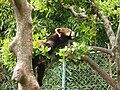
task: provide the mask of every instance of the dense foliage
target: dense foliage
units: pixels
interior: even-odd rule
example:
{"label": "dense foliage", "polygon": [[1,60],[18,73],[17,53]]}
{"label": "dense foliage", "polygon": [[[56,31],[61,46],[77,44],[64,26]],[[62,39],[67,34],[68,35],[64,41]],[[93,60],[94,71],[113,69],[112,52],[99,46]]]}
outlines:
{"label": "dense foliage", "polygon": [[[53,65],[46,70],[46,75],[44,79],[44,88],[50,89],[57,88],[61,88],[61,62],[58,62],[61,61],[66,60],[68,65],[67,66],[67,88],[85,89],[96,88],[95,90],[105,88],[109,87],[108,86],[105,81],[98,76],[88,65],[81,60],[82,55],[87,52],[89,51],[88,45],[94,45],[106,47],[109,42],[108,38],[104,30],[103,23],[103,21],[98,18],[93,14],[89,4],[88,0],[30,0],[30,2],[33,6],[34,8],[32,13],[33,23],[33,46],[34,50],[33,54],[36,55],[40,54],[45,55],[49,48],[45,48],[37,46],[37,40],[42,39],[46,39],[50,34],[54,33],[55,28],[60,27],[64,27],[72,29],[76,34],[76,37],[73,42],[73,45],[57,50],[57,55],[59,55],[58,61],[53,64]],[[13,11],[10,4],[7,0],[0,0],[0,57],[0,62],[1,66],[0,73],[5,79],[1,82],[0,87],[4,90],[15,90],[15,87],[14,87],[12,82],[11,82],[10,78],[12,74],[11,73],[16,62],[16,60],[14,54],[9,52],[8,48],[10,41],[14,38],[16,30],[16,24]],[[118,0],[95,0],[94,6],[98,6],[98,10],[105,15],[107,15],[112,24],[114,32],[116,32],[117,27],[118,23],[118,16],[120,13],[120,1]],[[79,13],[85,12],[88,16],[90,18],[86,19],[77,18],[70,12],[71,11],[67,8],[72,5],[76,5],[76,7],[75,11]],[[107,55],[101,55],[98,59],[94,59],[98,61],[104,59],[107,63],[106,57],[101,57]],[[102,65],[101,67],[106,70],[109,64],[103,63],[104,65],[100,64]],[[103,88],[104,84],[104,82],[106,86]],[[98,83],[96,86],[94,84]],[[106,65],[106,67],[103,66]],[[91,76],[93,75],[94,77]]]}

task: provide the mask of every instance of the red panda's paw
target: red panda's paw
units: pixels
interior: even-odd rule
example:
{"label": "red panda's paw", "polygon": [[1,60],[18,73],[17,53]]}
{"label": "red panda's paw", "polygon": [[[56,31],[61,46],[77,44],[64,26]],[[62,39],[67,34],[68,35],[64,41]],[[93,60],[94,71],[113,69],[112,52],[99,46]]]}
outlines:
{"label": "red panda's paw", "polygon": [[39,40],[37,41],[38,45],[44,45],[45,44],[45,40]]}

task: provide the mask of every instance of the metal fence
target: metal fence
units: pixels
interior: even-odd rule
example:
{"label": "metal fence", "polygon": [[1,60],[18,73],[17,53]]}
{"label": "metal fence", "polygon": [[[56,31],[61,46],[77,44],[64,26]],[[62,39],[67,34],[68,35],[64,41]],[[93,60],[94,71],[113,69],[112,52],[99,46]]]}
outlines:
{"label": "metal fence", "polygon": [[[70,62],[68,60],[66,68],[66,90],[112,90],[112,86],[111,88],[110,85],[95,71],[90,67],[90,65],[82,60],[80,60],[79,63],[75,64],[76,63]],[[43,81],[44,85],[42,88],[42,90],[59,90],[63,89],[61,88],[62,82],[61,84],[62,80],[62,65],[59,61],[57,62],[56,62],[50,67],[46,70],[46,73]],[[109,75],[115,79],[116,77],[116,69],[115,62],[113,62],[109,60],[107,55],[105,54],[100,53],[95,55],[90,55],[91,58],[99,65],[102,70],[106,71]]]}
{"label": "metal fence", "polygon": [[[70,61],[65,62],[67,63],[66,68],[66,90],[112,90],[112,89],[108,83],[95,71],[90,67],[90,65],[83,60],[80,60],[79,63],[75,63]],[[46,69],[45,76],[43,80],[43,87],[41,87],[41,90],[62,90],[62,63],[60,61],[56,61],[58,62],[53,63],[50,67]],[[103,70],[110,74],[109,75],[115,79],[116,79],[116,67],[115,62],[113,62],[109,60],[107,55],[105,54],[100,53],[95,55],[90,55],[91,58],[100,66],[102,70]],[[6,72],[6,80],[2,83],[0,85],[0,90],[4,88],[4,90],[17,90],[15,85],[13,84],[11,80],[11,77],[12,73],[9,77],[8,72]]]}

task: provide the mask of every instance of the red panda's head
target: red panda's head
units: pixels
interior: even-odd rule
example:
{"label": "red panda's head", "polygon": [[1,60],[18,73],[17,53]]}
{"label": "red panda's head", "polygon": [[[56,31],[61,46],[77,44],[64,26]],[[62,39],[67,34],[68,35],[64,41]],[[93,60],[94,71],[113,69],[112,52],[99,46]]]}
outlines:
{"label": "red panda's head", "polygon": [[75,36],[75,34],[71,29],[67,28],[56,28],[55,31],[56,35],[57,33],[59,37],[66,36],[66,37],[70,37],[72,40]]}

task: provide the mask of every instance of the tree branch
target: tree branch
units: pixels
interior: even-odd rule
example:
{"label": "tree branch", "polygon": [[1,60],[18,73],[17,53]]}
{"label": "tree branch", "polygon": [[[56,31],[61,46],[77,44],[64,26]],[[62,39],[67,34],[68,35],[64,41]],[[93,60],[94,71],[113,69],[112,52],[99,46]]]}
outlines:
{"label": "tree branch", "polygon": [[26,13],[22,13],[25,11],[30,11],[31,13],[32,9],[32,6],[26,1],[28,0],[11,0],[11,3],[16,17],[20,17],[15,19],[18,20],[16,19],[20,19],[18,21],[22,20],[24,16],[27,16]]}
{"label": "tree branch", "polygon": [[109,36],[110,43],[112,46],[112,48],[114,48],[116,41],[115,43],[116,39],[115,41],[115,35],[112,29],[111,23],[106,16],[105,16],[101,14],[101,17],[104,23],[105,30],[107,34],[108,38]]}
{"label": "tree branch", "polygon": [[91,50],[98,51],[100,51],[108,54],[111,55],[112,58],[114,55],[114,54],[111,49],[109,49],[101,47],[93,46],[89,46]]}
{"label": "tree branch", "polygon": [[24,8],[25,8],[27,4],[27,0],[18,0],[20,1],[16,0],[11,0],[11,3],[15,6],[14,9],[18,9],[20,11]]}
{"label": "tree branch", "polygon": [[119,17],[119,23],[117,32],[116,37],[116,42],[119,42],[120,40],[120,15]]}
{"label": "tree branch", "polygon": [[114,52],[116,56],[115,55],[115,59],[117,66],[117,80],[119,84],[120,87],[120,14],[119,16],[119,23],[116,37],[116,47],[115,47],[113,52]]}
{"label": "tree branch", "polygon": [[75,17],[76,16],[78,18],[88,18],[88,16],[84,13],[76,13],[74,9],[75,7],[75,5],[70,6],[69,8]]}
{"label": "tree branch", "polygon": [[115,43],[116,39],[115,41],[115,35],[112,29],[111,23],[106,16],[105,16],[96,9],[98,8],[93,5],[94,1],[95,0],[89,0],[89,1],[91,8],[92,12],[97,15],[97,16],[103,20],[104,24],[105,30],[109,39],[110,43],[112,47],[112,50],[114,48],[116,41]]}
{"label": "tree branch", "polygon": [[88,64],[89,62],[89,64],[94,70],[98,72],[100,76],[104,78],[111,86],[115,88],[115,90],[119,90],[118,85],[118,83],[109,76],[105,71],[101,70],[99,66],[92,60],[86,55],[83,56],[83,60],[85,60]]}

